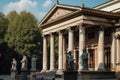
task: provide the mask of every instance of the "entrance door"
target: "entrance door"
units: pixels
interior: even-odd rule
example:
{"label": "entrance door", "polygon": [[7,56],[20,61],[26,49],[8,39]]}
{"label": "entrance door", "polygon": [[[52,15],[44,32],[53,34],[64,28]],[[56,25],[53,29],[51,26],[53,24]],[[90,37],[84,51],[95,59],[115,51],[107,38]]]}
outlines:
{"label": "entrance door", "polygon": [[95,68],[95,56],[94,49],[89,49],[88,52],[88,66],[89,70],[94,70]]}
{"label": "entrance door", "polygon": [[108,48],[105,48],[105,54],[104,58],[105,62],[105,70],[110,70],[111,66],[111,57],[110,59],[111,56],[110,47],[106,47]]}

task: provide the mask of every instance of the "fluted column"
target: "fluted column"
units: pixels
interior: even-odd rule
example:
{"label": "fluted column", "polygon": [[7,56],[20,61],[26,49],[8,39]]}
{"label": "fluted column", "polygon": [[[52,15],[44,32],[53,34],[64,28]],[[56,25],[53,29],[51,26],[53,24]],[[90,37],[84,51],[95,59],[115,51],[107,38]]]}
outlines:
{"label": "fluted column", "polygon": [[58,57],[58,69],[57,74],[62,74],[63,72],[62,73],[63,69],[63,34],[60,30],[59,33],[59,48],[58,52],[59,50]]}
{"label": "fluted column", "polygon": [[65,44],[65,37],[63,37],[63,69],[66,70],[66,57]]}
{"label": "fluted column", "polygon": [[50,37],[50,71],[54,71],[54,36],[51,32]]}
{"label": "fluted column", "polygon": [[46,36],[43,36],[43,65],[42,72],[47,71],[47,43]]}
{"label": "fluted column", "polygon": [[98,41],[98,66],[97,70],[104,70],[104,28],[102,27],[100,27]]}
{"label": "fluted column", "polygon": [[115,33],[113,31],[112,36],[112,42],[111,53],[111,57],[112,69],[110,70],[115,71],[115,56],[116,50],[115,43],[116,45]]}
{"label": "fluted column", "polygon": [[82,58],[83,50],[85,47],[85,24],[84,26],[83,24],[79,26],[79,67],[78,71],[82,71],[83,69],[83,63]]}
{"label": "fluted column", "polygon": [[116,54],[117,58],[116,63],[119,64],[120,62],[120,39],[119,41],[120,37],[118,34],[117,39],[117,53],[116,51],[117,55]]}
{"label": "fluted column", "polygon": [[69,28],[68,39],[68,51],[72,51],[73,53],[73,44],[74,40],[73,42],[74,38],[74,33],[72,29],[73,28]]}

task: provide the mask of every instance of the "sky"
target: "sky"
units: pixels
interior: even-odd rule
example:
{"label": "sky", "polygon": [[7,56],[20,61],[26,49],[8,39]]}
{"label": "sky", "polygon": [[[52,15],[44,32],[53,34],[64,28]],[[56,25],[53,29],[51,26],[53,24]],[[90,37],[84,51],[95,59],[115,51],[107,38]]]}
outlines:
{"label": "sky", "polygon": [[[19,13],[24,10],[28,11],[29,12],[30,12],[35,15],[36,19],[37,18],[40,22],[41,20],[54,5],[55,5],[56,1],[57,0],[0,0],[0,12],[2,12],[6,15],[11,11],[15,10]],[[90,7],[91,8],[104,3],[110,0],[59,0],[59,3],[62,4],[70,5],[79,6],[82,4],[83,4],[87,7]]]}

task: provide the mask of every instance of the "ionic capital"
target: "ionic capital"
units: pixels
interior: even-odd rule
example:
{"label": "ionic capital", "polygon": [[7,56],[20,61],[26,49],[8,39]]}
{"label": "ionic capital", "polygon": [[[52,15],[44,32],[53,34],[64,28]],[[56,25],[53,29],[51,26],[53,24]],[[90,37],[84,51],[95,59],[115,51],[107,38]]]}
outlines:
{"label": "ionic capital", "polygon": [[73,27],[68,27],[67,29],[68,31],[73,32],[75,30],[75,26],[71,26]]}
{"label": "ionic capital", "polygon": [[104,31],[104,26],[102,25],[99,26],[99,31]]}
{"label": "ionic capital", "polygon": [[52,32],[48,35],[53,36],[55,35],[55,32]]}
{"label": "ionic capital", "polygon": [[88,25],[85,23],[80,23],[76,25],[80,28],[84,27],[84,28]]}
{"label": "ionic capital", "polygon": [[115,34],[115,38],[117,39],[120,39],[120,34]]}
{"label": "ionic capital", "polygon": [[44,38],[48,37],[48,34],[42,34],[43,39]]}
{"label": "ionic capital", "polygon": [[62,34],[66,31],[64,30],[63,30],[56,31],[60,34]]}

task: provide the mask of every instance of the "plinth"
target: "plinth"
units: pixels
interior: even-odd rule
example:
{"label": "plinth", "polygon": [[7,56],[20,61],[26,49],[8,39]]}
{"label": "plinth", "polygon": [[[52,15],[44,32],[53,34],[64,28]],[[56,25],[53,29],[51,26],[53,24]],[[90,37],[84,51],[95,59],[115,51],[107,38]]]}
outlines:
{"label": "plinth", "polygon": [[15,80],[17,73],[17,71],[15,70],[11,70],[11,76],[13,80]]}
{"label": "plinth", "polygon": [[79,72],[75,71],[64,71],[64,80],[77,80],[77,73]]}
{"label": "plinth", "polygon": [[30,70],[30,80],[35,80],[36,78],[36,70]]}
{"label": "plinth", "polygon": [[83,71],[79,72],[81,73],[82,80],[87,80],[88,79],[89,80],[94,79],[98,80],[96,79],[116,79],[116,76],[114,71]]}
{"label": "plinth", "polygon": [[20,80],[27,80],[27,70],[21,70],[21,76]]}

